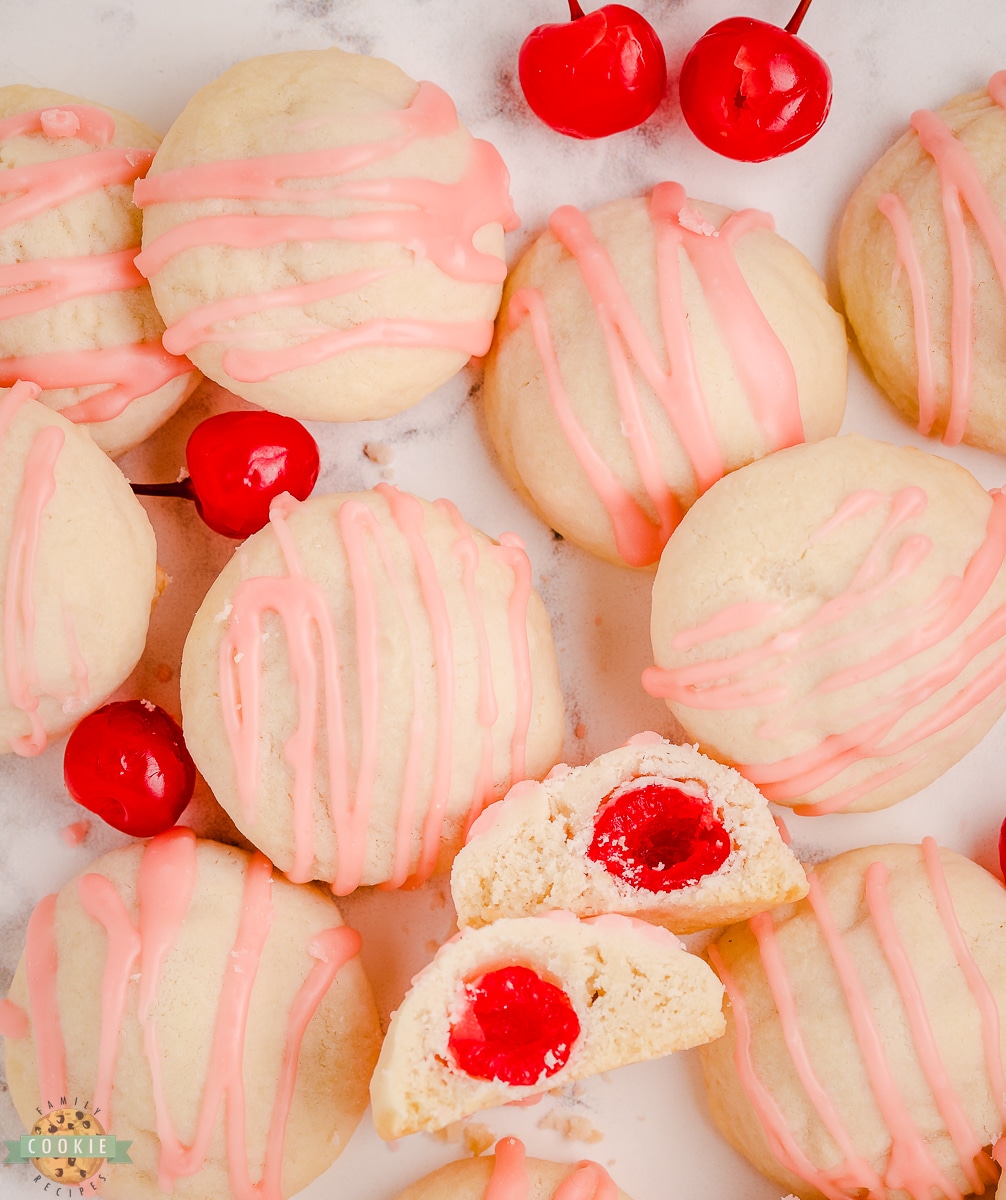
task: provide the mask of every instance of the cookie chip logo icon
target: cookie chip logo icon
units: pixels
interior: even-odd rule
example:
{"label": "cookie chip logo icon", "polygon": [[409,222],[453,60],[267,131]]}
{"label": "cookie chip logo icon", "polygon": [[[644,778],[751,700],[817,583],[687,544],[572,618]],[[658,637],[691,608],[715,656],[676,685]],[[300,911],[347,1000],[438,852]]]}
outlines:
{"label": "cookie chip logo icon", "polygon": [[85,1148],[84,1138],[101,1137],[106,1133],[97,1118],[86,1110],[60,1107],[34,1123],[30,1136],[43,1139],[39,1148],[48,1140],[51,1144],[50,1149],[63,1154],[62,1157],[33,1158],[32,1161],[39,1172],[47,1178],[57,1182],[76,1184],[87,1180],[97,1173],[104,1160],[100,1157],[80,1157],[72,1151]]}

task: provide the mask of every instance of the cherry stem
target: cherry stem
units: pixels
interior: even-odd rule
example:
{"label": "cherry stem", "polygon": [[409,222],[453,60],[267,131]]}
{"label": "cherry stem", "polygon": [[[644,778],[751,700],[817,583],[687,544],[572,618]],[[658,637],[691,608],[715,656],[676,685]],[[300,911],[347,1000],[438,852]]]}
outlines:
{"label": "cherry stem", "polygon": [[785,31],[793,35],[797,34],[812,0],[800,0],[798,7],[785,27]]}
{"label": "cherry stem", "polygon": [[570,19],[574,21],[581,18],[585,15],[578,2],[578,0],[568,0],[570,12]]}
{"label": "cherry stem", "polygon": [[130,485],[135,495],[175,497],[190,500],[195,500],[195,493],[190,480],[187,478],[178,482],[161,484],[140,484],[134,483]]}

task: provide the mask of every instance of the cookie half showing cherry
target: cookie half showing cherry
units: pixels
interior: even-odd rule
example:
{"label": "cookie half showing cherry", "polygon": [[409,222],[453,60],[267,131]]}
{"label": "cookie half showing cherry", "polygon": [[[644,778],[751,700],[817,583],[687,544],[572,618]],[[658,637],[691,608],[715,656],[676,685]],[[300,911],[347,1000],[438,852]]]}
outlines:
{"label": "cookie half showing cherry", "polygon": [[137,495],[178,497],[194,501],[202,520],[217,533],[236,539],[244,539],[268,524],[270,504],[278,496],[286,492],[300,500],[308,498],[316,482],[321,464],[317,444],[305,427],[293,418],[265,411],[234,411],[215,415],[198,424],[189,437],[185,450],[187,477],[170,484],[132,484]]}
{"label": "cookie half showing cherry", "polygon": [[762,162],[796,150],[817,133],[829,113],[832,95],[831,74],[825,62],[806,42],[796,36],[812,0],[802,0],[785,28],[749,17],[732,17],[711,27],[694,45],[683,62],[679,83],[680,106],[687,125],[703,144],[720,154],[739,161]]}
{"label": "cookie half showing cherry", "polygon": [[717,1038],[724,1028],[721,987],[708,963],[689,953],[669,931],[616,914],[582,921],[565,911],[540,916],[500,920],[479,929],[465,929],[440,949],[431,963],[419,973],[392,1018],[370,1087],[375,1127],[381,1138],[392,1139],[414,1132],[438,1130],[467,1115],[622,1066],[663,1056]]}
{"label": "cookie half showing cherry", "polygon": [[165,710],[143,699],[109,703],[84,718],[71,733],[64,752],[64,782],[73,799],[117,830],[138,838],[153,837],[174,826],[192,798],[196,771],[179,726]]}
{"label": "cookie half showing cherry", "polygon": [[762,794],[738,773],[688,746],[674,745],[648,732],[580,768],[556,767],[542,783],[531,781],[516,785],[501,803],[491,806],[477,819],[453,865],[451,887],[460,925],[481,926],[503,917],[530,916],[561,906],[583,917],[616,912],[649,921],[681,934],[725,924],[803,897],[808,888],[803,869],[786,844]]}
{"label": "cookie half showing cherry", "polygon": [[570,21],[566,23],[543,24],[533,29],[519,49],[519,78],[524,95],[532,111],[553,130],[574,138],[595,139],[630,129],[644,122],[658,107],[666,92],[666,61],[660,39],[648,21],[635,10],[620,4],[610,4],[585,14],[577,0],[569,0]]}

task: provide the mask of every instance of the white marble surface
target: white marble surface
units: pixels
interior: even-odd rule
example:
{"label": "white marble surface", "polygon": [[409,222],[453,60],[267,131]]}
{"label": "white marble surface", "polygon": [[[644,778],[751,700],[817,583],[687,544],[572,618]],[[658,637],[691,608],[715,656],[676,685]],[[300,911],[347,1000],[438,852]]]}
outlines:
{"label": "white marble surface", "polygon": [[[514,200],[525,225],[509,241],[512,256],[560,202],[588,206],[674,178],[700,199],[771,210],[780,232],[803,250],[833,284],[833,236],[844,201],[863,170],[903,127],[910,112],[982,85],[1006,62],[1006,7],[1001,0],[974,0],[954,11],[938,0],[816,0],[802,33],[830,63],[835,83],[834,109],[823,131],[795,155],[755,167],[719,159],[692,139],[678,113],[673,81],[686,49],[714,21],[739,12],[785,24],[792,0],[638,0],[666,44],[672,83],[665,104],[644,128],[593,144],[563,140],[535,122],[514,89],[517,48],[526,32],[540,21],[564,17],[564,0],[115,0],[4,0],[0,42],[0,80],[60,88],[134,113],[163,131],[196,88],[242,57],[333,44],[390,58],[418,79],[429,78],[449,90],[472,131],[495,142],[512,170]],[[554,623],[569,711],[568,758],[576,763],[612,747],[643,727],[670,729],[664,707],[644,696],[637,681],[648,660],[648,578],[600,564],[553,538],[518,502],[498,475],[481,429],[474,367],[410,413],[372,426],[315,427],[324,455],[323,488],[340,491],[370,486],[383,477],[427,497],[448,494],[471,520],[493,535],[514,528],[525,538]],[[780,1190],[756,1175],[719,1139],[706,1114],[694,1055],[672,1059],[623,1069],[528,1109],[499,1109],[475,1118],[497,1134],[518,1133],[536,1154],[563,1159],[596,1156],[635,1200],[777,1199]],[[68,848],[59,831],[81,815],[61,787],[62,744],[35,760],[0,760],[0,995],[9,983],[32,905],[122,838],[97,823],[82,846]],[[927,833],[995,868],[995,838],[1006,809],[1001,784],[1006,728],[1001,723],[971,755],[926,792],[884,813],[789,820],[797,849],[809,859],[870,842],[916,840]],[[123,695],[144,694],[177,712],[177,663],[186,624],[210,580],[232,549],[171,502],[150,502],[163,564],[174,580],[155,616],[148,652]],[[395,1006],[410,975],[454,927],[443,887],[429,886],[416,894],[351,896],[342,906],[365,937],[365,954],[385,1013]],[[387,1200],[425,1171],[464,1150],[422,1135],[385,1147],[365,1118],[345,1155],[302,1196]],[[174,478],[189,428],[210,409],[235,406],[225,392],[207,386],[165,430],[122,464],[134,478]],[[854,361],[846,427],[905,444],[923,441],[892,414]],[[591,1146],[539,1126],[550,1114],[583,1116],[604,1137]],[[1003,461],[977,451],[944,451],[971,468],[987,487],[1003,482]],[[201,793],[186,816],[200,831],[227,836],[228,824]],[[19,1168],[0,1169],[0,1198],[42,1195]],[[5,1092],[0,1097],[0,1138],[21,1131]],[[384,443],[392,459],[381,467],[362,453],[366,443]]]}

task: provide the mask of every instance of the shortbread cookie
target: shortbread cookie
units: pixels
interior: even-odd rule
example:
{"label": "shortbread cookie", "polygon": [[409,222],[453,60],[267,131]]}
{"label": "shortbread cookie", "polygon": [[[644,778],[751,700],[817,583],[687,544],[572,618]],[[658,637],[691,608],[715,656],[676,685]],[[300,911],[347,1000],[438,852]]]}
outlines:
{"label": "shortbread cookie", "polygon": [[945,459],[852,435],[783,451],[723,479],[695,505],[667,545],[654,585],[651,630],[656,666],[643,675],[650,694],[664,697],[690,738],[712,756],[737,768],[771,800],[809,814],[872,810],[893,804],[928,785],[976,744],[1006,708],[1006,494],[985,492],[969,472]]}
{"label": "shortbread cookie", "polygon": [[138,260],[168,327],[167,348],[189,356],[210,378],[263,407],[304,419],[355,420],[387,416],[416,403],[489,347],[504,276],[503,229],[514,225],[506,170],[493,146],[469,136],[447,95],[433,83],[416,83],[387,61],[330,49],[272,55],[240,63],[195,95],[169,131],[135,197],[143,212],[143,253]]}
{"label": "shortbread cookie", "polygon": [[559,910],[544,916],[500,920],[478,929],[466,929],[440,949],[433,961],[419,973],[391,1021],[370,1088],[376,1131],[386,1140],[421,1130],[437,1130],[466,1115],[633,1062],[656,1058],[713,1039],[722,1033],[721,988],[707,964],[687,951],[669,931],[625,916],[609,915],[582,920]]}
{"label": "shortbread cookie", "polygon": [[586,215],[568,205],[553,213],[549,227],[517,264],[508,281],[484,384],[489,428],[504,469],[517,488],[557,531],[600,557],[639,568],[653,564],[684,510],[722,474],[787,445],[837,434],[845,407],[847,350],[844,323],[828,304],[823,283],[800,253],[772,231],[771,217],[752,210],[739,212],[688,200],[679,184],[660,183],[648,197],[615,201]]}
{"label": "shortbread cookie", "polygon": [[397,1200],[485,1200],[491,1196],[493,1200],[629,1200],[599,1163],[586,1160],[573,1164],[563,1164],[527,1157],[524,1146],[517,1137],[500,1138],[493,1154],[450,1163],[413,1184],[400,1194]]}
{"label": "shortbread cookie", "polygon": [[273,504],[272,524],[245,543],[214,584],[197,614],[184,649],[181,684],[184,731],[194,760],[220,802],[246,836],[296,881],[329,880],[338,895],[359,885],[416,881],[449,864],[472,820],[516,780],[544,775],[562,752],[563,706],[547,612],[531,586],[530,564],[517,538],[504,534],[499,545],[468,526],[450,502],[426,503],[383,484],[376,491]]}
{"label": "shortbread cookie", "polygon": [[276,875],[265,857],[195,838],[189,829],[175,828],[147,843],[135,843],[102,857],[84,874],[39,904],[29,922],[26,951],[16,973],[7,1005],[23,1013],[21,1035],[6,1038],[6,1071],[14,1104],[29,1129],[39,1110],[68,1096],[86,1098],[107,1130],[129,1143],[130,1166],[105,1165],[102,1196],[144,1200],[169,1192],[183,1200],[218,1200],[255,1194],[267,1200],[289,1197],[322,1173],[344,1149],[367,1104],[367,1079],[375,1061],[380,1037],[376,1008],[358,956],[360,936],[344,925],[332,900],[319,889],[292,885]]}
{"label": "shortbread cookie", "polygon": [[0,604],[4,634],[0,646],[0,751],[31,755],[43,750],[48,738],[67,732],[82,716],[100,706],[127,677],[143,651],[157,580],[154,536],[149,521],[122,474],[79,425],[74,425],[36,400],[39,390],[34,384],[21,383],[0,391]]}
{"label": "shortbread cookie", "polygon": [[160,342],[164,327],[134,260],[140,244],[141,213],[132,203],[132,183],[144,174],[160,141],[154,132],[127,115],[57,91],[17,85],[0,88],[0,148],[5,194],[0,213],[0,385],[27,378],[42,386],[41,401],[86,428],[102,448],[116,456],[145,438],[179,407],[199,378],[189,361],[166,351]]}
{"label": "shortbread cookie", "polygon": [[481,925],[505,916],[531,915],[559,907],[583,916],[614,912],[632,915],[682,934],[729,923],[806,894],[806,879],[801,865],[784,843],[764,797],[737,772],[702,755],[692,747],[675,745],[648,733],[580,768],[555,767],[545,781],[516,784],[504,801],[489,807],[477,820],[453,865],[451,886],[460,924]]}
{"label": "shortbread cookie", "polygon": [[728,992],[728,1035],[701,1051],[712,1115],[726,1138],[781,1187],[809,1200],[870,1196],[897,1198],[982,1194],[999,1172],[987,1153],[1006,1127],[1006,1095],[999,1014],[1006,1013],[1006,895],[1000,882],[974,863],[927,840],[921,846],[891,845],[848,851],[813,871],[809,899],[728,929],[708,952]]}
{"label": "shortbread cookie", "polygon": [[958,96],[937,112],[914,112],[909,130],[874,164],[852,196],[842,223],[838,252],[839,272],[847,313],[870,369],[895,406],[925,434],[940,436],[945,444],[968,443],[1006,454],[1006,131],[1006,72],[999,72],[984,91]]}

